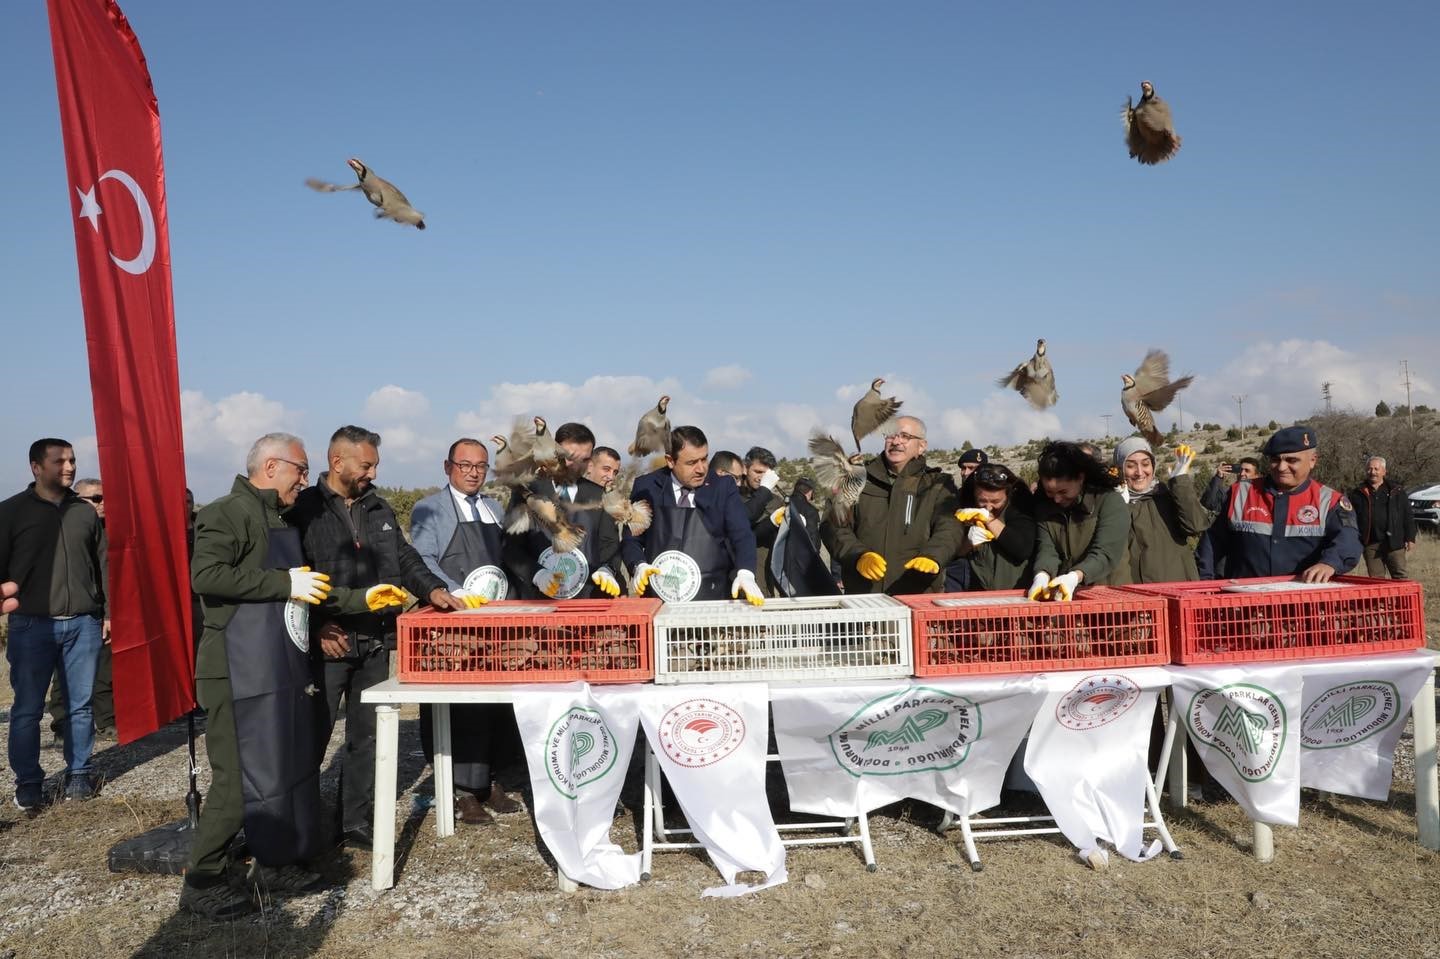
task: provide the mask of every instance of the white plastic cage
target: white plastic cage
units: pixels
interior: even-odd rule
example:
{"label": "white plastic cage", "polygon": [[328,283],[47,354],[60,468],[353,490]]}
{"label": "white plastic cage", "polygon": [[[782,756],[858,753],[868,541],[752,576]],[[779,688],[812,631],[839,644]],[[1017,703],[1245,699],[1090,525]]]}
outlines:
{"label": "white plastic cage", "polygon": [[704,601],[664,605],[654,618],[657,683],[827,679],[889,678],[912,676],[911,610],[887,595],[767,599],[763,608],[736,601]]}

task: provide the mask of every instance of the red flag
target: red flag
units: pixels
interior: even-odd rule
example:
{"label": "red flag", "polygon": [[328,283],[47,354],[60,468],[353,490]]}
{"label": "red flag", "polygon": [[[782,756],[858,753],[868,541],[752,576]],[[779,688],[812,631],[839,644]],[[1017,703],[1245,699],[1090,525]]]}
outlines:
{"label": "red flag", "polygon": [[158,107],[141,47],[114,0],[48,0],[70,198],[75,231],[101,474],[105,488],[109,545],[109,597],[117,732],[122,743],[141,737],[193,708],[193,653],[184,498],[185,478],[161,134]]}

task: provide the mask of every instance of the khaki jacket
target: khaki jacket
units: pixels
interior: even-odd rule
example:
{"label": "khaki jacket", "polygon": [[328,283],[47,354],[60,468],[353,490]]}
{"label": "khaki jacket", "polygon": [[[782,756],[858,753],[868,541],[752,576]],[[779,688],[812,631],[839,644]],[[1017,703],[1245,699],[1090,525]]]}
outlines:
{"label": "khaki jacket", "polygon": [[1043,495],[1036,510],[1036,520],[1039,527],[1034,572],[1047,572],[1052,578],[1077,569],[1082,572],[1084,585],[1123,585],[1131,582],[1128,548],[1130,521],[1129,509],[1119,491],[1086,489],[1072,507],[1063,510]]}
{"label": "khaki jacket", "polygon": [[[928,468],[922,456],[912,460],[898,476],[891,475],[882,457],[876,457],[868,464],[866,484],[846,526],[827,525],[825,546],[840,565],[846,594],[885,593],[893,595],[943,591],[945,568],[953,559],[964,535],[953,514],[958,507],[957,493],[948,474],[937,468]],[[886,571],[882,581],[870,581],[859,574],[855,564],[865,552],[876,552],[886,560]],[[923,555],[936,562],[941,570],[934,575],[904,569],[906,562]]]}
{"label": "khaki jacket", "polygon": [[1189,538],[1204,533],[1214,518],[1201,504],[1192,475],[1186,474],[1156,485],[1151,496],[1129,502],[1131,520],[1128,553],[1131,582],[1138,583],[1192,581],[1199,579],[1194,550],[1189,544]]}

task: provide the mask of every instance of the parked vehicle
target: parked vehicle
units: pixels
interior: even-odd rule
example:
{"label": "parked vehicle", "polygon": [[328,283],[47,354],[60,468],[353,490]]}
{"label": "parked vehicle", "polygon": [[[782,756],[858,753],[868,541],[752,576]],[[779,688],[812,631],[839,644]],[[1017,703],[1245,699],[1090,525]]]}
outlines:
{"label": "parked vehicle", "polygon": [[1408,494],[1411,508],[1418,527],[1433,533],[1440,533],[1440,484],[1412,488]]}

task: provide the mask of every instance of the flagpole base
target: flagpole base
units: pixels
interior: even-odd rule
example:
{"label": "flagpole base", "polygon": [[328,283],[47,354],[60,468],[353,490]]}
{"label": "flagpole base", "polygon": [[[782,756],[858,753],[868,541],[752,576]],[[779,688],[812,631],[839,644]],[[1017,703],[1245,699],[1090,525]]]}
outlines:
{"label": "flagpole base", "polygon": [[139,835],[120,841],[109,849],[107,858],[109,870],[115,873],[131,873],[169,875],[182,875],[189,862],[193,829],[188,818],[157,827]]}

